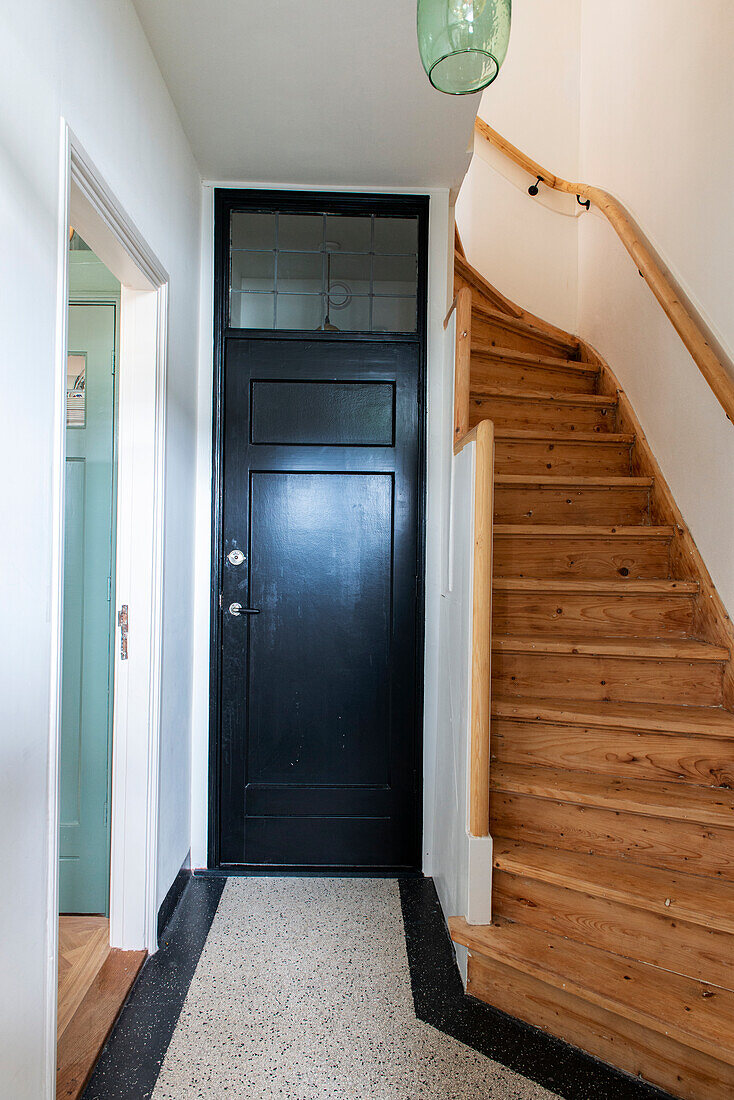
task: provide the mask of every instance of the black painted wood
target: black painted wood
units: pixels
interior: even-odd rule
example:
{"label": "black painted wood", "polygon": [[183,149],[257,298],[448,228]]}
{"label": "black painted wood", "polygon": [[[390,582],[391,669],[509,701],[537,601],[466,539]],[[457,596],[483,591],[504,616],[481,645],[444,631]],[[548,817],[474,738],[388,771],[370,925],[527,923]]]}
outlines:
{"label": "black painted wood", "polygon": [[157,922],[157,941],[159,945],[162,937],[165,933],[191,876],[190,850],[159,908]]}
{"label": "black painted wood", "polygon": [[[225,359],[232,345],[257,338],[264,344],[275,340],[282,348],[308,343],[315,349],[348,344],[374,348],[407,345],[415,355],[417,370],[415,438],[417,469],[414,500],[416,561],[411,583],[415,588],[413,666],[405,672],[413,694],[412,724],[399,733],[412,755],[413,781],[412,810],[405,809],[405,828],[400,842],[410,849],[409,862],[380,865],[372,860],[363,865],[377,872],[413,871],[420,865],[421,801],[421,737],[423,694],[423,601],[425,481],[425,373],[427,318],[427,259],[429,202],[428,197],[216,189],[215,196],[215,299],[213,435],[213,470],[209,794],[209,868],[238,874],[259,867],[296,871],[359,870],[360,844],[348,846],[346,833],[341,839],[342,850],[329,858],[346,860],[343,864],[306,863],[309,852],[298,852],[298,863],[229,863],[220,852],[231,743],[227,743],[225,707],[225,600],[224,507],[225,437]],[[374,214],[418,218],[418,267],[417,330],[415,335],[346,334],[260,331],[256,333],[228,328],[229,233],[231,212],[239,210],[268,210],[295,213]],[[300,387],[289,411],[273,414],[272,391],[260,394],[258,417],[245,429],[250,439],[288,447],[298,437],[314,454],[325,444],[317,442],[330,432],[328,449],[386,447],[390,426],[385,417],[385,387],[377,383],[370,389],[344,388],[342,375],[342,386],[332,388],[331,399],[340,406],[340,416],[330,416],[322,392],[315,387],[308,396]],[[309,825],[311,853],[331,827],[328,814],[323,825]],[[365,420],[370,428],[372,443],[365,442]],[[394,496],[399,512],[404,506],[404,499]],[[345,381],[363,383],[366,379],[350,377]],[[304,382],[301,376],[285,381]],[[329,473],[348,472],[337,467]],[[307,426],[311,434],[301,434]]]}
{"label": "black painted wood", "polygon": [[[222,545],[220,552],[222,598],[220,860],[222,866],[414,868],[419,864],[416,694],[420,499],[420,350],[417,342],[363,341],[354,338],[300,341],[235,337],[225,342],[224,376]],[[259,614],[232,614],[233,602]],[[244,556],[238,565],[227,557],[234,549]]]}

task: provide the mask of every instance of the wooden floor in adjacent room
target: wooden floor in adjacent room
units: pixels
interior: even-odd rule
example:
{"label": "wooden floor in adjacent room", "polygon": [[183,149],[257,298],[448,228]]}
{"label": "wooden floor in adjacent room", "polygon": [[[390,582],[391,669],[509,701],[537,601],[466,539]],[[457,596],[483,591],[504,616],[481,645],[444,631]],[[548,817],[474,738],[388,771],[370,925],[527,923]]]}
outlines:
{"label": "wooden floor in adjacent room", "polygon": [[145,958],[146,951],[123,951],[109,948],[109,921],[106,917],[93,915],[62,915],[59,920],[59,954],[57,1083],[56,1100],[76,1100],[84,1086]]}

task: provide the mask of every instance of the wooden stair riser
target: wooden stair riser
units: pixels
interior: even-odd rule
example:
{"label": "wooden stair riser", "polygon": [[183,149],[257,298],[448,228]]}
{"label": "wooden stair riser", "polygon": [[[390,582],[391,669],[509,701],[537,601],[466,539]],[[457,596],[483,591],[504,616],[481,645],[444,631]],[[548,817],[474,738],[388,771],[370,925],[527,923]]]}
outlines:
{"label": "wooden stair riser", "polygon": [[520,633],[569,634],[576,632],[591,635],[627,637],[685,637],[690,631],[693,613],[693,596],[688,594],[616,595],[612,593],[570,593],[507,591],[496,588],[493,594],[493,630],[495,634]]}
{"label": "wooden stair riser", "polygon": [[628,731],[624,729],[558,725],[540,722],[524,722],[493,718],[491,727],[493,760],[507,764],[553,767],[633,779],[649,779],[655,781],[680,781],[702,785],[734,787],[734,743],[720,739]]}
{"label": "wooden stair riser", "polygon": [[520,653],[494,649],[492,656],[492,691],[503,696],[517,695],[526,697],[539,694],[546,698],[592,700],[659,702],[716,706],[721,703],[723,666],[721,661],[688,661],[681,659],[660,659],[643,656],[618,657],[609,655],[591,656],[576,654]]}
{"label": "wooden stair riser", "polygon": [[521,390],[591,394],[595,392],[596,373],[570,367],[565,369],[550,360],[546,363],[532,363],[512,360],[499,356],[493,358],[489,353],[479,352],[473,349],[471,355],[471,392],[481,393],[483,387],[494,387]]}
{"label": "wooden stair riser", "polygon": [[470,401],[470,428],[485,418],[492,420],[498,429],[504,428],[569,432],[575,431],[604,433],[616,431],[616,407],[612,404],[582,404],[570,398],[565,401],[561,400],[527,399],[509,394],[497,394],[478,396],[472,395]]}
{"label": "wooden stair riser", "polygon": [[514,921],[600,949],[729,989],[734,988],[734,959],[729,935],[660,915],[525,877],[494,871],[492,917]]}
{"label": "wooden stair riser", "polygon": [[450,926],[452,937],[484,957],[497,960],[553,986],[675,1040],[683,1045],[734,1064],[734,1037],[730,1026],[734,1015],[734,992],[669,972],[664,972],[643,962],[609,953],[516,923],[499,920],[491,926],[470,926],[460,919],[451,919]]}
{"label": "wooden stair riser", "polygon": [[467,993],[574,1045],[640,1079],[646,1080],[685,1100],[730,1100],[734,1092],[734,1068],[608,1011],[496,961],[482,958],[472,953],[469,957]]}
{"label": "wooden stair riser", "polygon": [[638,863],[701,876],[709,875],[734,883],[734,830],[727,828],[606,809],[494,790],[492,794],[490,833],[494,838],[521,839],[529,843],[552,846],[573,851],[631,859]]}
{"label": "wooden stair riser", "polygon": [[519,474],[559,476],[563,475],[580,476],[624,476],[630,474],[630,446],[624,443],[607,442],[605,436],[612,433],[597,432],[598,442],[568,443],[564,442],[511,440],[496,437],[495,448],[495,469],[497,474]]}
{"label": "wooden stair riser", "polygon": [[633,486],[619,486],[606,488],[508,486],[497,484],[495,489],[494,519],[496,524],[522,523],[582,525],[629,526],[647,524],[649,516],[649,488]]}
{"label": "wooden stair riser", "polygon": [[491,317],[480,309],[473,308],[471,324],[472,342],[557,358],[572,358],[577,353],[574,347],[536,329],[530,329],[521,322],[517,323],[509,316],[504,317],[498,313]]}
{"label": "wooden stair riser", "polygon": [[565,536],[556,534],[548,535],[540,530],[537,535],[519,534],[505,535],[495,531],[493,549],[494,576],[549,578],[600,578],[645,579],[668,578],[669,572],[670,538],[619,535]]}

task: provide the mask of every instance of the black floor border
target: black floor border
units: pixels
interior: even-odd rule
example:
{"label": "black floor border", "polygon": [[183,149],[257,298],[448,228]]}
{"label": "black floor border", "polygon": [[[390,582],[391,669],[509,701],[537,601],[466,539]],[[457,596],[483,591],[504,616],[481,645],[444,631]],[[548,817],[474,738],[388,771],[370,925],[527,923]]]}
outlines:
{"label": "black floor border", "polygon": [[188,883],[192,874],[190,862],[190,850],[159,908],[157,920],[157,942],[159,946]]}
{"label": "black floor border", "polygon": [[448,930],[432,878],[400,879],[399,884],[408,959],[415,1010],[418,1018],[567,1100],[611,1100],[675,1100],[668,1093],[611,1067],[573,1046],[465,994]]}
{"label": "black floor border", "polygon": [[100,1056],[81,1100],[147,1100],[151,1095],[225,886],[225,879],[190,877],[162,936],[158,952],[146,961]]}

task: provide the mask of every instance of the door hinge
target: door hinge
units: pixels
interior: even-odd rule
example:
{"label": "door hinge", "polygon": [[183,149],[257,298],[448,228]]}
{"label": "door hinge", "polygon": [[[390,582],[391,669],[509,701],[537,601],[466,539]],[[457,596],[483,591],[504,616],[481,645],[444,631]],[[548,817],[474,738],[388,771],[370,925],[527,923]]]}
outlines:
{"label": "door hinge", "polygon": [[118,613],[118,624],[120,631],[120,656],[121,660],[128,660],[128,604],[122,604]]}
{"label": "door hinge", "polygon": [[219,609],[222,610],[223,606],[223,593],[220,591],[218,599]]}
{"label": "door hinge", "polygon": [[109,805],[107,797],[105,798],[104,808],[103,813],[103,824],[106,829],[108,822],[108,809]]}
{"label": "door hinge", "polygon": [[116,372],[116,358],[117,358],[115,349],[111,354],[111,374],[114,376]]}
{"label": "door hinge", "polygon": [[111,576],[108,576],[107,581],[107,603],[111,602]]}

